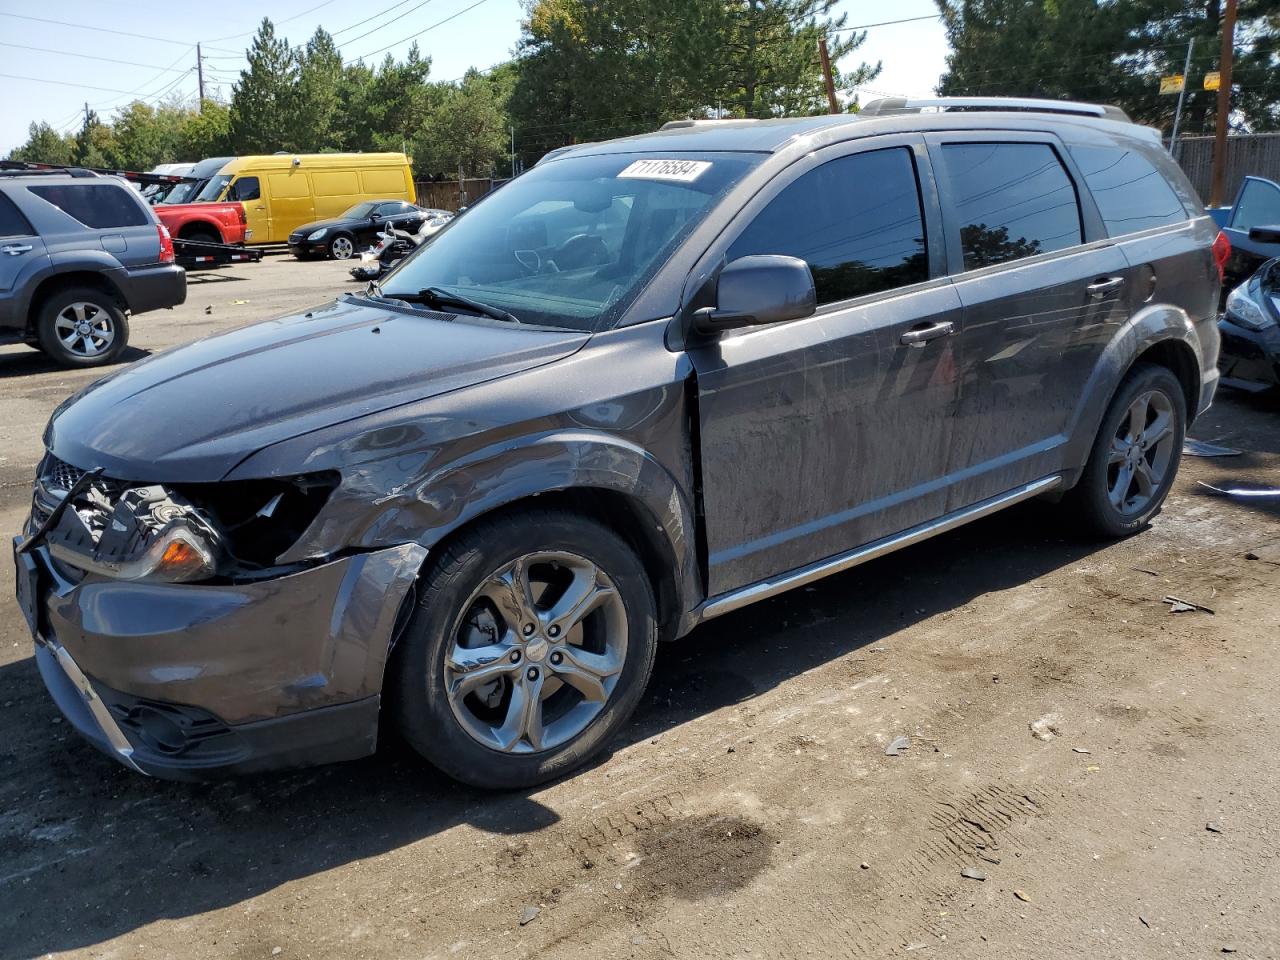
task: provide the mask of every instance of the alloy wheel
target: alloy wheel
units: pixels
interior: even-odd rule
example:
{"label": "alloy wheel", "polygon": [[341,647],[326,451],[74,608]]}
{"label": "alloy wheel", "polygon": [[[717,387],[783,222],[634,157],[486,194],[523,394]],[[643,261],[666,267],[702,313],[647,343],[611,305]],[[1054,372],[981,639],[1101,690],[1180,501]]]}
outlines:
{"label": "alloy wheel", "polygon": [[354,244],[350,239],[344,236],[336,237],[331,243],[330,251],[334,259],[341,260],[349,259],[354,254]]}
{"label": "alloy wheel", "polygon": [[627,620],[622,598],[609,576],[592,561],[568,552],[539,552],[520,556],[488,576],[468,601],[449,644],[444,663],[445,687],[454,717],[472,738],[492,750],[507,753],[531,753],[559,747],[585,730],[606,707],[625,664],[627,651]]}
{"label": "alloy wheel", "polygon": [[64,348],[72,355],[86,358],[100,356],[109,350],[115,339],[116,333],[115,324],[110,312],[99,305],[88,301],[76,301],[68,305],[59,312],[54,323],[55,333]]}
{"label": "alloy wheel", "polygon": [[1120,423],[1110,445],[1107,470],[1108,497],[1111,504],[1121,515],[1132,516],[1145,512],[1159,492],[1175,455],[1174,404],[1161,390],[1148,390],[1134,399]]}

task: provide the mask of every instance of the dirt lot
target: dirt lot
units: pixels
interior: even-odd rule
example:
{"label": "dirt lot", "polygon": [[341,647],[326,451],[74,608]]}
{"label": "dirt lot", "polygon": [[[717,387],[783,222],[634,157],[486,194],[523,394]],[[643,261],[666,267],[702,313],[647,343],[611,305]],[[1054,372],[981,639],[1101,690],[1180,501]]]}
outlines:
{"label": "dirt lot", "polygon": [[[446,782],[393,744],[366,762],[199,787],[148,781],[99,756],[62,724],[41,685],[11,592],[7,549],[0,570],[0,959],[56,954],[115,958],[742,957],[1101,957],[1274,957],[1280,954],[1280,692],[1280,504],[1233,502],[1209,494],[1194,481],[1247,480],[1280,486],[1280,406],[1226,393],[1193,433],[1247,450],[1235,459],[1186,459],[1173,497],[1150,529],[1119,545],[1075,541],[1051,506],[1032,504],[711,624],[661,651],[652,688],[624,739],[593,769],[528,795],[487,796]],[[186,307],[137,318],[133,343],[148,351],[326,298],[345,284],[343,265],[277,259],[194,282]],[[93,378],[52,369],[29,349],[0,349],[0,531],[15,532],[25,511],[43,424],[57,402]],[[1161,598],[1172,593],[1214,609],[1173,615]],[[1052,714],[1056,737],[1037,740],[1028,724]],[[887,757],[884,748],[901,734],[912,738],[905,756]]]}

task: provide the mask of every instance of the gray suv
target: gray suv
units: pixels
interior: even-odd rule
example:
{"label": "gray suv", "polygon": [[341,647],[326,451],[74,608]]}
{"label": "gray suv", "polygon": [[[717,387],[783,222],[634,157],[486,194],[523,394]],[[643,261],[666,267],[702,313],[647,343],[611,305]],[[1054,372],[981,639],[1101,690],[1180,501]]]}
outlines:
{"label": "gray suv", "polygon": [[641,699],[658,645],[714,618],[1034,497],[1063,498],[1090,531],[1113,538],[1142,530],[1171,489],[1186,425],[1210,404],[1218,378],[1216,228],[1152,131],[1129,124],[1112,108],[1053,102],[873,102],[858,116],[673,124],[652,134],[560,151],[459,217],[367,292],[203,340],[123,369],[63,404],[49,421],[30,519],[16,545],[18,588],[46,685],[70,722],[102,750],[140,772],[179,779],[359,757],[374,751],[380,730],[394,729],[441,770],[470,784],[504,788],[538,783],[572,770],[602,750]]}
{"label": "gray suv", "polygon": [[123,181],[82,170],[52,171],[0,170],[0,343],[22,342],[37,348],[63,367],[94,367],[114,362],[128,346],[128,315],[181,304],[186,296],[185,270],[176,265],[172,241],[143,199]]}

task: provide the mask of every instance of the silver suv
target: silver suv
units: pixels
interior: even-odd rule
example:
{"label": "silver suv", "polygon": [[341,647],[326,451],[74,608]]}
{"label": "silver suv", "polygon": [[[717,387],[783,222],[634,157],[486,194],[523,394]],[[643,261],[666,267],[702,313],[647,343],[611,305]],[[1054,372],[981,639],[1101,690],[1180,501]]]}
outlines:
{"label": "silver suv", "polygon": [[17,543],[18,592],[47,687],[77,729],[115,759],[151,775],[186,778],[365,756],[389,726],[452,777],[491,788],[534,784],[570,771],[602,750],[642,698],[659,639],[1034,497],[1065,498],[1089,532],[1114,537],[1139,532],[1159,509],[1173,481],[1186,424],[1210,404],[1217,381],[1218,231],[1153,131],[1130,124],[1110,108],[1064,102],[873,102],[858,116],[673,124],[654,134],[560,151],[454,220],[368,291],[157,355],[97,384],[53,414],[27,528]]}
{"label": "silver suv", "polygon": [[183,303],[186,295],[185,271],[174,263],[174,250],[169,235],[140,196],[122,181],[83,170],[0,170],[0,342],[23,342],[41,350],[60,366],[95,367],[116,361],[127,347],[130,315]]}

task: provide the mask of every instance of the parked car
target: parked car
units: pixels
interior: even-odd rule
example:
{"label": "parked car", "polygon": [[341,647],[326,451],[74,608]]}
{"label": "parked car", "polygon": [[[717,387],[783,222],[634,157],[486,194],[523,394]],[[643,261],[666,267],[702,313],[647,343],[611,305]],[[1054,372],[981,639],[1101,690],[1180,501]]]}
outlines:
{"label": "parked car", "polygon": [[91,367],[115,362],[128,345],[130,316],[183,303],[186,295],[185,271],[175,264],[174,249],[167,229],[156,220],[144,200],[124,181],[83,171],[0,171],[0,342],[23,342],[44,352],[60,366]]}
{"label": "parked car", "polygon": [[1231,254],[1225,267],[1224,291],[1233,290],[1252,276],[1266,260],[1280,256],[1280,243],[1275,240],[1258,240],[1251,232],[1254,227],[1272,227],[1280,225],[1280,185],[1263,177],[1250,176],[1244,178],[1232,206],[1228,208],[1214,208],[1209,211],[1230,243]]}
{"label": "parked car", "polygon": [[252,238],[252,231],[247,228],[247,216],[243,204],[238,202],[195,202],[183,204],[166,203],[156,203],[153,207],[156,216],[167,228],[174,238],[202,243],[217,243],[233,245],[243,245]]}
{"label": "parked car", "polygon": [[299,259],[309,259],[318,256],[341,260],[349,259],[357,253],[360,247],[376,243],[379,235],[384,229],[390,228],[416,233],[424,224],[434,221],[445,221],[453,215],[447,211],[423,208],[404,200],[373,199],[357,203],[336,217],[305,224],[294,230],[288,238],[290,251]]}
{"label": "parked car", "polygon": [[190,179],[174,186],[157,201],[158,205],[175,205],[193,202],[212,177],[220,172],[235,157],[215,157],[202,160],[193,165],[189,173]]}
{"label": "parked car", "polygon": [[228,201],[244,203],[253,243],[284,243],[300,225],[337,216],[360,200],[395,199],[413,203],[416,198],[410,162],[404,153],[336,153],[288,155],[249,156],[232,159],[197,195],[200,201]]}
{"label": "parked car", "polygon": [[[1221,344],[1219,366],[1224,384],[1254,392],[1280,387],[1280,257],[1265,262],[1246,282],[1236,287],[1227,298],[1224,313],[1220,322]],[[1280,218],[1270,227],[1254,226],[1247,237],[1260,248],[1270,245],[1280,246]]]}
{"label": "parked car", "polygon": [[648,135],[570,148],[485,197],[366,292],[159,354],[82,392],[53,415],[17,560],[19,602],[37,639],[36,660],[54,698],[77,731],[125,765],[158,776],[186,778],[366,756],[387,723],[440,769],[470,784],[508,789],[556,778],[601,752],[641,699],[660,639],[1034,497],[1063,497],[1083,529],[1109,538],[1137,533],[1157,514],[1174,480],[1186,425],[1210,405],[1217,382],[1218,231],[1154,131],[1133,125],[1115,108],[1052,101],[962,100],[870,102],[860,114],[675,126]]}

